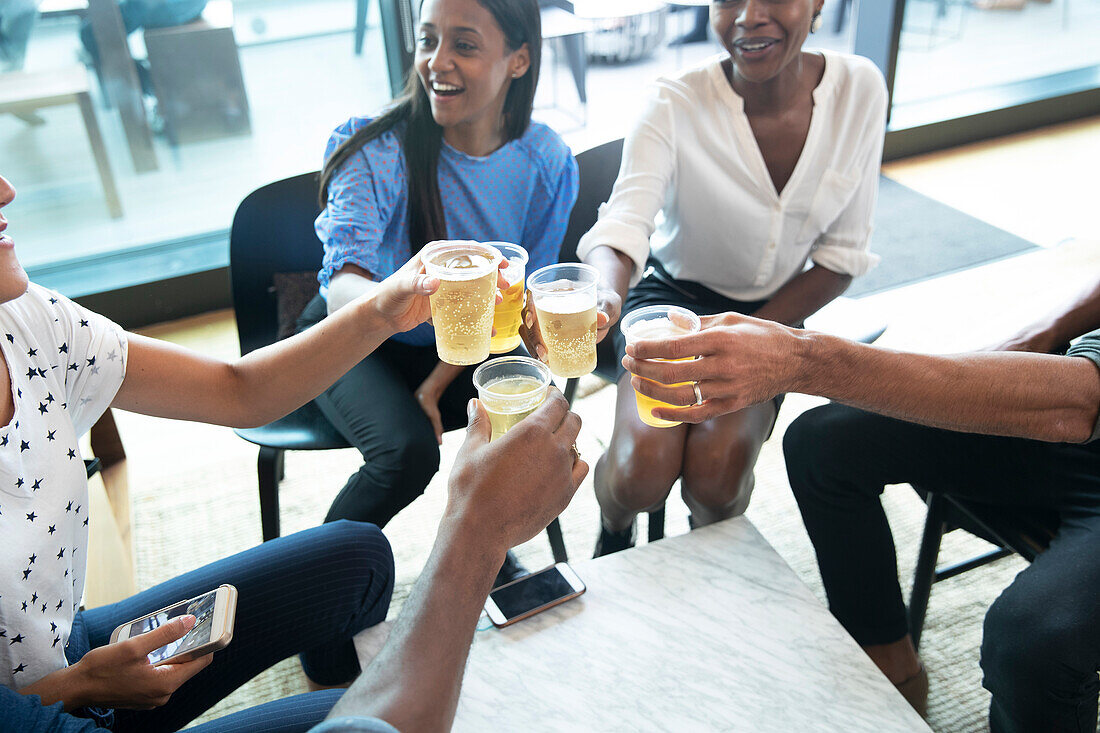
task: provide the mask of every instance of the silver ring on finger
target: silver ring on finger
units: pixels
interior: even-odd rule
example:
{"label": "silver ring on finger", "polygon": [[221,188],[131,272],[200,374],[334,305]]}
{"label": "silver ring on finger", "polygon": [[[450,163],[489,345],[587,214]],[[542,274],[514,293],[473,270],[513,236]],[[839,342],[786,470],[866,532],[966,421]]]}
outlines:
{"label": "silver ring on finger", "polygon": [[692,385],[696,399],[695,405],[703,405],[704,399],[701,393],[700,385],[698,381],[694,381]]}

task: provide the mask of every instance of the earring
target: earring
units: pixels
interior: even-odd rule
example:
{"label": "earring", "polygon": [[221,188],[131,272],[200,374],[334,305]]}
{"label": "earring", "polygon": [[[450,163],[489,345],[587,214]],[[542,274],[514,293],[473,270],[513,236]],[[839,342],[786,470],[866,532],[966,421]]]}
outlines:
{"label": "earring", "polygon": [[820,11],[819,11],[814,14],[811,22],[810,31],[811,33],[815,33],[820,30],[823,23],[823,20]]}

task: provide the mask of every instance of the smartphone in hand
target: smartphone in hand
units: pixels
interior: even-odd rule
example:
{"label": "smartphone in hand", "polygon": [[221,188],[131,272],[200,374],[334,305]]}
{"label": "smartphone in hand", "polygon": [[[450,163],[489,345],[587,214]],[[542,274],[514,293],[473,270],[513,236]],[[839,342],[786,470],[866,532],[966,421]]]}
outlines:
{"label": "smartphone in hand", "polygon": [[232,638],[237,598],[237,591],[232,585],[224,584],[213,590],[191,599],[184,600],[117,627],[112,634],[110,643],[115,643],[149,632],[179,616],[192,615],[196,618],[195,624],[189,632],[181,638],[148,654],[150,663],[154,665],[186,662],[224,648]]}

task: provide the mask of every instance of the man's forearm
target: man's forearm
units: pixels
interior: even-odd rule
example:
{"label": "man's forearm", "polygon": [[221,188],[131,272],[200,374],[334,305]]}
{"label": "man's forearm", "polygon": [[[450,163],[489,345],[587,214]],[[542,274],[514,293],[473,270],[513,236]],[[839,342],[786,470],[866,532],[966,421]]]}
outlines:
{"label": "man's forearm", "polygon": [[1083,442],[1089,438],[1095,425],[1100,397],[1100,372],[1089,359],[1013,352],[933,356],[897,352],[855,343],[835,337],[808,332],[800,336],[790,391],[818,395],[874,412],[922,424],[954,430],[1021,437],[1054,442]]}
{"label": "man's forearm", "polygon": [[329,717],[360,715],[379,717],[405,733],[448,730],[453,720],[468,652],[480,613],[496,573],[504,559],[504,551],[487,548],[476,532],[468,532],[444,519],[427,565],[417,582],[384,648],[332,710]]}

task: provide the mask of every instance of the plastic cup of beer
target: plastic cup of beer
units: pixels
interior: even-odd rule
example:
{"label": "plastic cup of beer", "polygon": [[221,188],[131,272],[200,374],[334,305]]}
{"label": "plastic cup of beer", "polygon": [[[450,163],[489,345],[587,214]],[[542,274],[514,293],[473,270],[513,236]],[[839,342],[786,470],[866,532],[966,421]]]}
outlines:
{"label": "plastic cup of beer", "polygon": [[428,246],[421,256],[427,273],[440,279],[440,287],[430,298],[430,302],[438,355],[441,361],[460,366],[477,364],[488,358],[489,353],[497,287],[497,269],[502,255],[495,249],[487,245],[470,241],[442,241]]}
{"label": "plastic cup of beer", "polygon": [[492,359],[482,364],[474,371],[473,382],[478,392],[479,398],[489,415],[492,431],[491,440],[496,440],[534,411],[545,400],[551,380],[551,373],[547,366],[538,360],[527,357],[507,356]]}
{"label": "plastic cup of beer", "polygon": [[509,353],[521,344],[519,329],[521,322],[525,290],[524,286],[525,270],[528,259],[528,252],[521,245],[502,242],[486,243],[498,250],[508,263],[502,274],[508,283],[508,287],[502,291],[503,301],[497,305],[494,314],[493,327],[495,331],[490,344],[491,354]]}
{"label": "plastic cup of beer", "polygon": [[[693,333],[700,329],[700,319],[696,314],[685,308],[668,305],[655,305],[640,308],[630,312],[620,321],[620,328],[628,345],[640,340],[661,340]],[[681,425],[681,421],[671,421],[655,417],[651,410],[656,407],[674,407],[635,391],[637,411],[640,419],[647,425],[660,428]],[[695,357],[689,358],[669,361],[681,361],[690,360]],[[670,386],[679,386],[687,383],[676,383]]]}
{"label": "plastic cup of beer", "polygon": [[563,378],[579,377],[592,372],[596,366],[596,315],[598,272],[594,267],[582,264],[555,264],[539,269],[528,278],[527,286],[532,294],[541,336],[547,351],[550,371]]}

